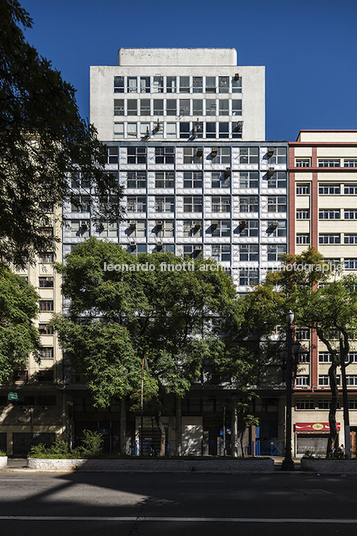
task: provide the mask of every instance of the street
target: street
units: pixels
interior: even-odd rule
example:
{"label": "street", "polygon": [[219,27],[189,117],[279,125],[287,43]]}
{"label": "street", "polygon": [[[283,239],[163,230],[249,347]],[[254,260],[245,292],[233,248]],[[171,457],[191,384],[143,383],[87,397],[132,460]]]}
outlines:
{"label": "street", "polygon": [[339,476],[274,473],[263,475],[239,475],[186,473],[176,474],[128,473],[70,473],[66,474],[18,472],[0,472],[0,525],[2,534],[34,536],[49,536],[111,535],[130,536],[193,535],[198,536],[225,535],[229,532],[243,536],[262,535],[266,536],[301,535],[302,530],[305,536],[355,535],[357,528],[357,501],[356,492],[357,476]]}

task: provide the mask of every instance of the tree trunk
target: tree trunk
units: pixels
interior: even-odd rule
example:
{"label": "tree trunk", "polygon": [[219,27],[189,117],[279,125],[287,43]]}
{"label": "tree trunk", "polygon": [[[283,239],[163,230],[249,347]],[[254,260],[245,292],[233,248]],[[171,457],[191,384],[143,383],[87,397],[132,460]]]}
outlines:
{"label": "tree trunk", "polygon": [[162,420],[161,403],[162,402],[159,402],[159,406],[156,413],[156,423],[159,429],[160,433],[160,452],[159,456],[161,457],[165,456],[166,433]]}
{"label": "tree trunk", "polygon": [[126,400],[124,396],[121,400],[120,413],[120,450],[121,454],[126,454]]}
{"label": "tree trunk", "polygon": [[232,443],[231,452],[232,457],[237,457],[238,455],[238,438],[237,423],[238,419],[237,412],[237,405],[236,407],[237,402],[235,398],[234,400],[232,414],[232,430],[231,439]]}
{"label": "tree trunk", "polygon": [[332,363],[330,367],[328,372],[330,380],[331,398],[331,403],[329,413],[329,422],[330,430],[327,447],[327,457],[332,457],[334,451],[338,448],[337,439],[336,415],[336,411],[338,406],[338,391],[336,375],[336,371],[337,365],[336,356],[332,354]]}

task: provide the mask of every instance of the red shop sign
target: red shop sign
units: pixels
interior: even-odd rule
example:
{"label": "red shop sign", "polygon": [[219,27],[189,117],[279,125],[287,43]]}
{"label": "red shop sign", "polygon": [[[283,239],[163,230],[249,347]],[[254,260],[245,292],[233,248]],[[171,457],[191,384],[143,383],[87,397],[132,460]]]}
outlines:
{"label": "red shop sign", "polygon": [[[325,423],[317,422],[315,423],[296,423],[295,426],[295,431],[298,432],[308,431],[311,432],[329,432],[330,428],[329,423]],[[340,423],[336,423],[337,432],[338,431],[340,430]]]}

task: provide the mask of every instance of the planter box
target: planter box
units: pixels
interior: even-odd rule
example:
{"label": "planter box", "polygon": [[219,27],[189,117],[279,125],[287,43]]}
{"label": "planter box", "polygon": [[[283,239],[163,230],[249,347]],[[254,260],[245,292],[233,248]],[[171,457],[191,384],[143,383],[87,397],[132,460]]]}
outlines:
{"label": "planter box", "polygon": [[319,473],[340,473],[344,474],[349,473],[357,473],[357,460],[320,459],[302,458],[301,461],[301,471],[311,471]]}
{"label": "planter box", "polygon": [[88,471],[118,471],[129,472],[133,471],[144,472],[187,472],[192,471],[214,473],[269,472],[274,472],[274,463],[273,459],[235,460],[230,459],[214,460],[165,460],[155,459],[149,460],[127,459],[50,459],[28,458],[27,463],[27,468],[43,471],[71,471],[75,470]]}
{"label": "planter box", "polygon": [[8,457],[6,456],[0,456],[0,468],[8,467],[7,466]]}

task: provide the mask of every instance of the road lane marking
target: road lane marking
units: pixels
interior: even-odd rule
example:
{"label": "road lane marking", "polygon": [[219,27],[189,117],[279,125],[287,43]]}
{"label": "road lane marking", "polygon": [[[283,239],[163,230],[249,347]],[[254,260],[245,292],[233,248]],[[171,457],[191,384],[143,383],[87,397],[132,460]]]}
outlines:
{"label": "road lane marking", "polygon": [[19,520],[24,521],[87,521],[141,522],[160,522],[205,523],[209,522],[242,523],[282,523],[325,524],[357,524],[357,519],[328,519],[320,518],[316,519],[292,518],[225,518],[183,517],[166,517],[144,516],[133,517],[99,516],[21,516],[0,516],[0,521],[15,521]]}

